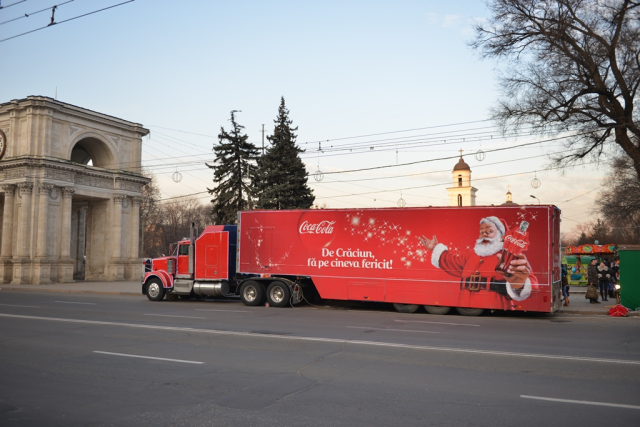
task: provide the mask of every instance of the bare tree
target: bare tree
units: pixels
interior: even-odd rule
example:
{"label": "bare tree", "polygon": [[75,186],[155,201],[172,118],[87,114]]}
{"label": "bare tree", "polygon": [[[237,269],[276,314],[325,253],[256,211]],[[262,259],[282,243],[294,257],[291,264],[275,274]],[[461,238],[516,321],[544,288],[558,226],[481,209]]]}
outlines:
{"label": "bare tree", "polygon": [[571,133],[572,137],[567,142],[568,151],[553,158],[557,163],[562,165],[581,160],[588,156],[599,158],[610,144],[616,153],[624,152],[631,160],[636,173],[636,179],[640,179],[640,132],[638,116],[634,103],[640,82],[640,1],[627,0],[491,0],[487,3],[493,15],[488,22],[476,25],[476,39],[469,45],[481,51],[483,57],[506,59],[510,65],[500,79],[503,95],[493,114],[503,127],[529,125],[538,133],[555,134]]}
{"label": "bare tree", "polygon": [[212,223],[210,216],[211,208],[203,204],[197,199],[193,197],[184,197],[182,198],[167,200],[159,205],[154,220],[148,225],[146,236],[147,242],[145,246],[145,256],[153,257],[157,257],[163,254],[168,255],[170,244],[174,243],[184,238],[189,237],[191,223],[195,221],[196,227],[199,232]]}
{"label": "bare tree", "polygon": [[605,185],[596,200],[596,209],[604,218],[610,229],[610,236],[618,243],[640,243],[640,183],[634,174],[630,158],[620,158],[613,161],[612,173],[605,180]]}
{"label": "bare tree", "polygon": [[152,180],[143,187],[140,206],[140,250],[144,257],[147,257],[145,247],[145,241],[149,238],[147,229],[156,221],[161,194],[157,183],[157,179],[153,173],[147,168],[142,168],[142,175]]}

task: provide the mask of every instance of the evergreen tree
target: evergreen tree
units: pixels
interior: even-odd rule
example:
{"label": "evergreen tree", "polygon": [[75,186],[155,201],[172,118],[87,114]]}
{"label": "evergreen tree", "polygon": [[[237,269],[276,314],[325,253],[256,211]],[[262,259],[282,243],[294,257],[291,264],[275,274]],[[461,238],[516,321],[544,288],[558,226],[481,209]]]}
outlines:
{"label": "evergreen tree", "polygon": [[216,185],[214,189],[208,189],[209,193],[214,195],[212,213],[216,224],[234,224],[237,219],[237,212],[253,208],[254,191],[251,184],[255,179],[256,168],[255,161],[258,157],[259,151],[255,145],[247,141],[248,136],[241,131],[245,128],[238,124],[235,119],[236,110],[232,110],[231,116],[232,129],[228,133],[222,126],[218,137],[220,142],[212,148],[216,156],[213,165],[206,165],[215,171],[213,180]]}
{"label": "evergreen tree", "polygon": [[284,98],[282,96],[277,118],[273,121],[275,125],[273,135],[267,137],[271,144],[267,149],[265,154],[258,160],[258,169],[256,186],[258,191],[257,207],[261,209],[306,209],[311,207],[315,199],[312,191],[307,184],[308,180],[308,174],[299,154],[304,151],[295,144],[297,127],[292,127],[292,121],[289,117],[289,111],[286,107]]}

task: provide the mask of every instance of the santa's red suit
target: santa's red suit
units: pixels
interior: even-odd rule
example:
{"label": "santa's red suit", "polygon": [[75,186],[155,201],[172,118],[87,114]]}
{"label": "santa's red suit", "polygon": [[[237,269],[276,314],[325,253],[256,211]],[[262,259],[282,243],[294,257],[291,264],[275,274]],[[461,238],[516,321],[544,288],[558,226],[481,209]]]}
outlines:
{"label": "santa's red suit", "polygon": [[537,288],[538,281],[532,272],[525,282],[523,287],[517,290],[499,273],[494,270],[500,261],[497,254],[482,257],[476,254],[473,249],[465,253],[457,255],[451,253],[445,245],[439,243],[433,250],[431,261],[434,266],[443,270],[453,276],[461,278],[458,300],[458,307],[479,307],[497,309],[511,310],[517,307],[520,301],[526,300],[531,294],[533,286]]}

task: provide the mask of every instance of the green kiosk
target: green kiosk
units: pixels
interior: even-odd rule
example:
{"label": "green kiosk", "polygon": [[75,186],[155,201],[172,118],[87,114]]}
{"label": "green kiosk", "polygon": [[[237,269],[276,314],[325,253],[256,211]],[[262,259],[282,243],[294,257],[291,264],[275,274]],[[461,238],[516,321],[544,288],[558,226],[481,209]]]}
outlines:
{"label": "green kiosk", "polygon": [[618,254],[620,261],[620,291],[621,305],[633,311],[640,309],[640,245],[625,245],[623,244],[618,246]]}

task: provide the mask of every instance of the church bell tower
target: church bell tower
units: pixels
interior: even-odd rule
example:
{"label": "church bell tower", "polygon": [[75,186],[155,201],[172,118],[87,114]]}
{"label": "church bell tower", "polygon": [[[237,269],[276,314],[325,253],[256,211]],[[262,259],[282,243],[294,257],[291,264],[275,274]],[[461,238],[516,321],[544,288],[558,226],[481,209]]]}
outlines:
{"label": "church bell tower", "polygon": [[462,154],[462,150],[460,150],[460,158],[458,162],[454,167],[452,173],[453,183],[453,187],[447,188],[449,199],[449,206],[476,206],[476,195],[477,189],[471,186],[471,170],[468,164],[463,159]]}

